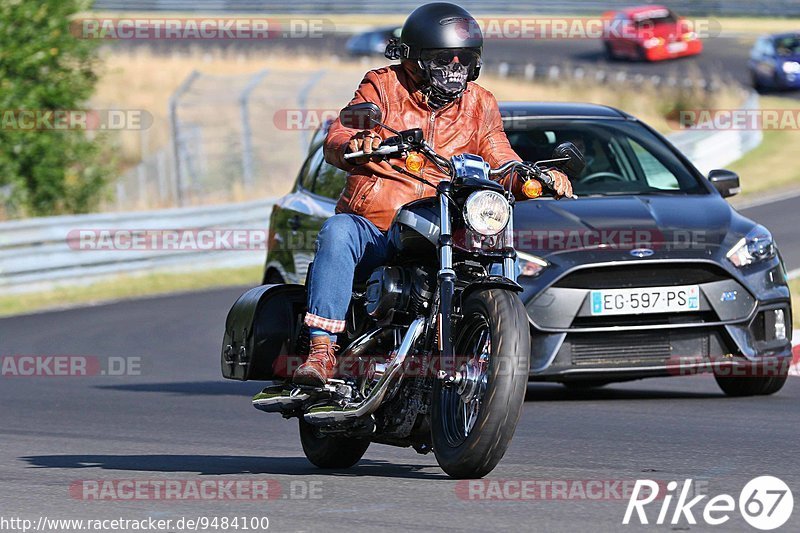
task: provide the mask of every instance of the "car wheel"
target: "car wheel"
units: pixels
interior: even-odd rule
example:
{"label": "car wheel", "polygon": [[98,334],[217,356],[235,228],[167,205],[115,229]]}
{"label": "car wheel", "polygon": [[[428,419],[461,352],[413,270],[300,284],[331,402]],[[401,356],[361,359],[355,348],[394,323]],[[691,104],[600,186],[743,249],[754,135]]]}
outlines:
{"label": "car wheel", "polygon": [[755,90],[759,93],[763,91],[763,87],[757,74],[753,73],[751,73],[751,84]]}
{"label": "car wheel", "polygon": [[776,376],[760,377],[722,376],[715,373],[715,380],[725,394],[732,397],[741,397],[759,395],[771,395],[777,393],[784,385],[787,379],[788,373],[788,367],[780,370],[780,374]]}
{"label": "car wheel", "polygon": [[604,43],[605,56],[607,60],[611,61],[615,61],[617,58],[617,56],[611,43],[607,42]]}
{"label": "car wheel", "polygon": [[647,54],[643,46],[637,46],[635,52],[635,61],[640,62],[646,62],[648,61]]}

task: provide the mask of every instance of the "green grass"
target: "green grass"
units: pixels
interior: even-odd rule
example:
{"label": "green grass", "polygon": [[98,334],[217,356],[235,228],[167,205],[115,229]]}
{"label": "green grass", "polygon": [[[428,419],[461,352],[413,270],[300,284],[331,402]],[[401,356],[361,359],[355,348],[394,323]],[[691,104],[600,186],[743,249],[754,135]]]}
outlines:
{"label": "green grass", "polygon": [[[761,144],[742,158],[729,166],[730,170],[739,173],[742,185],[742,194],[747,195],[770,192],[794,186],[800,186],[800,167],[797,163],[797,148],[800,144],[800,132],[796,129],[789,130],[770,130],[764,131],[764,137]],[[769,96],[761,98],[761,108],[769,110],[797,110],[799,106],[798,100]]]}
{"label": "green grass", "polygon": [[795,279],[790,281],[790,286],[792,301],[792,305],[793,327],[796,329],[800,329],[800,279]]}
{"label": "green grass", "polygon": [[216,269],[186,273],[170,272],[139,275],[121,275],[95,283],[81,286],[61,285],[45,291],[0,296],[0,317],[45,310],[95,304],[110,301],[178,292],[191,291],[230,286],[255,286],[261,282],[262,266],[240,268]]}

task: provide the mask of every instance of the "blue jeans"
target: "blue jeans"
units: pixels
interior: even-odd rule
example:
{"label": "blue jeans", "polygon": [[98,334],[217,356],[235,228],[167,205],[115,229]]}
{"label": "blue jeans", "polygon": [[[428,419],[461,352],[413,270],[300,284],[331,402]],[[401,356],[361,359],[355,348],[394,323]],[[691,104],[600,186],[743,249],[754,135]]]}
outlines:
{"label": "blue jeans", "polygon": [[324,223],[317,237],[315,258],[312,265],[308,293],[308,312],[305,319],[307,325],[334,333],[345,330],[345,319],[351,298],[353,281],[365,281],[374,269],[386,263],[393,249],[385,234],[366,218],[351,214],[336,214]]}

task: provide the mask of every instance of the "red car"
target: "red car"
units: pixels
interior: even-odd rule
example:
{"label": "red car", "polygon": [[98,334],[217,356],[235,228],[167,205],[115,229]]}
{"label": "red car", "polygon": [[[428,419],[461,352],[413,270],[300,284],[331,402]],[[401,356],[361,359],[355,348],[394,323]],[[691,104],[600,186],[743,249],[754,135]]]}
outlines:
{"label": "red car", "polygon": [[605,25],[604,46],[609,59],[626,58],[641,61],[658,61],[700,54],[703,48],[703,44],[690,22],[663,6],[649,5],[608,12],[603,15]]}

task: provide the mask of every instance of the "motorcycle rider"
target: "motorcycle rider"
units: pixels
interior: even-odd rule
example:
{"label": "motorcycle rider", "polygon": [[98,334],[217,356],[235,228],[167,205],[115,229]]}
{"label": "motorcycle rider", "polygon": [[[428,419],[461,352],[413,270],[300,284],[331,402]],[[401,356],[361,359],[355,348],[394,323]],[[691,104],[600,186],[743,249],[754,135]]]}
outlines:
{"label": "motorcycle rider", "polygon": [[[385,51],[388,59],[400,59],[402,63],[372,70],[366,74],[350,103],[373,102],[380,107],[385,125],[397,130],[421,127],[429,144],[445,157],[463,153],[479,154],[493,167],[521,159],[511,147],[505,134],[496,100],[489,91],[474,83],[480,72],[483,37],[476,21],[466,10],[454,4],[439,2],[420,6],[405,21],[399,42],[392,40]],[[383,129],[359,131],[345,128],[338,119],[330,127],[324,145],[325,160],[348,173],[347,181],[336,207],[336,214],[325,222],[318,235],[308,290],[308,310],[304,320],[310,331],[309,357],[294,373],[293,383],[320,386],[333,376],[336,363],[336,334],[343,331],[354,279],[365,279],[371,271],[385,263],[392,250],[385,233],[398,209],[413,200],[435,195],[436,191],[394,169],[393,162],[373,160],[369,154],[393,134]],[[572,195],[569,179],[560,171],[551,171],[556,198]],[[418,173],[434,185],[447,176],[427,162]],[[523,198],[521,181],[509,176],[514,194]],[[343,155],[362,150],[366,153],[362,158],[345,160]]]}

